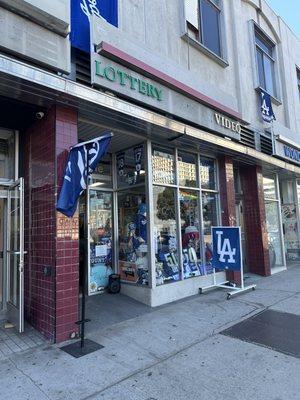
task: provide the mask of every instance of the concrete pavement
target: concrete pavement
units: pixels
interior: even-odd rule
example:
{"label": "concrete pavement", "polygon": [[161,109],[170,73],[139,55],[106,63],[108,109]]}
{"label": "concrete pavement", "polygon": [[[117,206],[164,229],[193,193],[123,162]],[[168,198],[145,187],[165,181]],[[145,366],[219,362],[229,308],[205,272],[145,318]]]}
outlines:
{"label": "concrete pavement", "polygon": [[300,400],[300,360],[260,346],[221,335],[222,330],[267,308],[288,312],[300,315],[300,266],[267,278],[251,277],[246,283],[255,282],[258,289],[227,301],[225,292],[220,290],[197,296],[163,307],[97,330],[94,324],[87,336],[105,347],[99,351],[78,359],[74,358],[60,350],[56,345],[43,345],[5,358],[0,364],[0,399],[24,400],[67,399],[142,400],[245,399]]}

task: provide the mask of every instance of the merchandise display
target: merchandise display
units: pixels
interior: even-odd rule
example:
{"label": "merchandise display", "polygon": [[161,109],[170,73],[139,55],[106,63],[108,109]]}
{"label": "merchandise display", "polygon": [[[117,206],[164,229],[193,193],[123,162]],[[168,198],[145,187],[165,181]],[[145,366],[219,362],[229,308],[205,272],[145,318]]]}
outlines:
{"label": "merchandise display", "polygon": [[112,262],[112,211],[112,194],[94,190],[90,190],[90,236],[89,241],[90,251],[89,286],[89,293],[91,294],[103,291],[108,286],[109,280],[109,276],[113,273]]}
{"label": "merchandise display", "polygon": [[121,280],[143,285],[148,285],[149,281],[148,272],[148,256],[147,233],[147,207],[145,201],[145,194],[136,192],[132,191],[119,194],[119,267]]}

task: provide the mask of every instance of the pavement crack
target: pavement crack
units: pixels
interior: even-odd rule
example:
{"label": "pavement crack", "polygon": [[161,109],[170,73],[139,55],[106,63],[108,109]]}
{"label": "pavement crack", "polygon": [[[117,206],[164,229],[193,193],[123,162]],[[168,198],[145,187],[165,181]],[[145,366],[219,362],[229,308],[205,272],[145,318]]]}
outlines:
{"label": "pavement crack", "polygon": [[24,376],[40,391],[47,399],[52,400],[52,398],[37,384],[35,380],[30,377],[30,375],[29,375],[22,370],[13,359],[9,357],[8,360],[12,363],[16,370],[22,374]]}

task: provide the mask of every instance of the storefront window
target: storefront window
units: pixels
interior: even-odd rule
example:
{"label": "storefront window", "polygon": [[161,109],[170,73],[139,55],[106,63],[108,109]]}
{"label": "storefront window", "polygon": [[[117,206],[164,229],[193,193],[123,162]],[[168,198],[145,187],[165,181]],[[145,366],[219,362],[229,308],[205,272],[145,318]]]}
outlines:
{"label": "storefront window", "polygon": [[211,274],[212,270],[212,247],[211,226],[218,226],[218,222],[217,199],[217,194],[208,192],[202,192],[202,200],[203,218],[204,232],[205,258],[206,272]]}
{"label": "storefront window", "polygon": [[286,257],[288,261],[296,261],[300,260],[299,234],[298,229],[297,204],[297,197],[295,193],[295,180],[285,180],[280,182],[280,188],[282,203],[281,202],[282,214],[282,218],[284,238]]}
{"label": "storefront window", "polygon": [[205,271],[202,265],[201,258],[200,232],[199,213],[198,203],[199,204],[198,192],[194,191],[180,190],[180,212],[181,234],[182,248],[183,270],[183,275],[184,279],[205,274]]}
{"label": "storefront window", "polygon": [[201,157],[200,166],[201,186],[202,189],[215,190],[216,188],[216,174],[215,163],[213,159],[209,159],[207,158]]}
{"label": "storefront window", "polygon": [[133,147],[124,151],[120,152],[116,154],[117,174],[117,178],[118,188],[122,188],[135,185],[140,184],[145,182],[145,167],[144,144],[133,146]]}
{"label": "storefront window", "polygon": [[144,189],[138,188],[131,188],[133,189],[118,193],[118,209],[119,231],[119,270],[121,278],[124,281],[144,285],[149,285],[148,254],[147,226],[148,218],[148,213],[145,193]]}
{"label": "storefront window", "polygon": [[156,280],[156,285],[159,285],[180,280],[180,273],[178,260],[177,247],[178,240],[177,237],[176,214],[176,193],[175,189],[168,187],[154,186],[153,189],[154,211],[154,226],[153,237],[155,248]]}
{"label": "storefront window", "polygon": [[197,187],[196,170],[197,161],[197,157],[195,155],[186,153],[179,152],[178,155],[178,174],[179,186],[193,187]]}
{"label": "storefront window", "polygon": [[155,183],[166,184],[175,184],[175,162],[174,155],[172,151],[164,150],[159,149],[154,147],[152,157],[152,170],[153,180]]}
{"label": "storefront window", "polygon": [[264,177],[263,178],[263,183],[264,193],[264,197],[268,199],[277,199],[276,188],[275,178]]}
{"label": "storefront window", "polygon": [[270,264],[271,268],[278,266],[282,266],[283,264],[282,248],[281,241],[280,222],[279,217],[278,206],[277,202],[272,202],[266,201],[265,205],[266,213],[267,228],[268,232],[269,250]]}
{"label": "storefront window", "polygon": [[108,284],[109,275],[113,273],[112,264],[112,246],[113,242],[112,237],[112,193],[108,192],[103,192],[94,190],[90,190],[90,219],[89,217],[90,225],[89,237],[90,253],[89,284],[89,295],[103,290]]}
{"label": "storefront window", "polygon": [[90,184],[90,187],[104,188],[112,188],[113,184],[112,183],[112,158],[110,154],[106,154],[98,164],[92,176]]}
{"label": "storefront window", "polygon": [[268,234],[268,238],[269,254],[270,265],[271,269],[280,266],[284,265],[282,242],[282,236],[279,213],[280,211],[279,207],[280,205],[277,193],[277,186],[275,177],[265,177],[264,175],[263,180],[264,196],[265,200],[266,222]]}

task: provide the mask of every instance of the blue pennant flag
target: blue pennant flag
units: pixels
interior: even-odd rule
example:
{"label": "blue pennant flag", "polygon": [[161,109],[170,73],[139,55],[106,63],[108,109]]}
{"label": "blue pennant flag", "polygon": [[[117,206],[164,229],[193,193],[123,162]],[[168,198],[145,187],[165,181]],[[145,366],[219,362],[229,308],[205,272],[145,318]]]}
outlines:
{"label": "blue pennant flag", "polygon": [[261,111],[262,117],[264,121],[269,123],[273,121],[274,120],[276,120],[275,115],[273,111],[271,99],[271,96],[267,93],[265,91],[261,90],[260,96],[261,100]]}
{"label": "blue pennant flag", "polygon": [[118,27],[118,0],[71,0],[71,31],[70,38],[72,46],[90,54],[90,18],[92,14],[103,18],[108,22],[117,27]]}
{"label": "blue pennant flag", "polygon": [[91,141],[79,144],[71,148],[65,172],[65,174],[61,190],[57,204],[56,209],[68,217],[72,217],[76,211],[78,199],[80,195],[86,188],[88,176],[92,174],[99,162],[106,153],[112,137],[112,133],[108,133],[101,137],[95,139]]}

